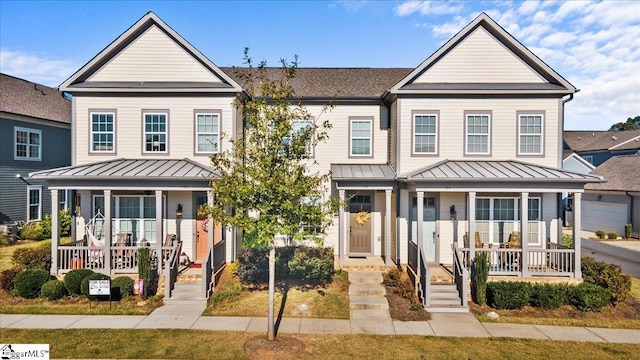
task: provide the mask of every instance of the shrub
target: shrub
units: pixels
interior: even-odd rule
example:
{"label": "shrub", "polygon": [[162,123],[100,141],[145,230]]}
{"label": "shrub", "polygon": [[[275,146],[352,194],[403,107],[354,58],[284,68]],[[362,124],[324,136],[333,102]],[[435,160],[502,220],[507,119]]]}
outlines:
{"label": "shrub", "polygon": [[571,304],[582,311],[594,311],[599,312],[601,309],[610,304],[611,294],[609,290],[594,284],[584,282],[573,288],[571,299]]}
{"label": "shrub", "polygon": [[51,267],[51,246],[42,246],[44,247],[32,248],[20,248],[16,249],[12,256],[13,263],[18,267],[24,269],[40,269],[49,271]]}
{"label": "shrub", "polygon": [[487,252],[482,251],[476,255],[471,267],[471,294],[474,302],[480,305],[486,304],[487,284],[489,269],[490,265]]}
{"label": "shrub", "polygon": [[94,274],[93,270],[87,269],[75,269],[77,270],[72,270],[65,275],[64,280],[65,285],[68,292],[72,295],[78,295],[82,294],[81,287],[82,281],[88,276]]}
{"label": "shrub", "polygon": [[332,248],[300,247],[296,247],[294,251],[293,256],[287,263],[290,277],[295,280],[306,280],[322,282],[331,282],[334,271],[334,254]]}
{"label": "shrub", "polygon": [[138,250],[138,273],[139,279],[143,279],[142,297],[146,298],[155,294],[155,291],[151,291],[155,289],[155,282],[156,278],[154,272],[152,268],[151,250],[147,247],[143,247]]}
{"label": "shrub", "polygon": [[129,296],[133,294],[133,279],[129,277],[125,276],[121,276],[116,278],[112,280],[111,285],[111,289],[112,297],[118,300],[124,297]]}
{"label": "shrub", "polygon": [[[102,274],[98,273],[94,273],[87,276],[82,280],[81,285],[81,291],[83,295],[90,299],[94,300],[101,299],[100,297],[96,296],[91,296],[89,293],[89,281],[92,280],[109,280],[110,278],[109,276]],[[104,297],[101,298],[104,299]]]}
{"label": "shrub", "polygon": [[625,224],[625,238],[627,239],[631,238],[632,228],[632,224]]}
{"label": "shrub", "polygon": [[[333,249],[329,248],[321,248],[300,246],[302,247],[281,247],[276,249],[276,279],[281,280],[331,282],[334,271],[334,256]],[[243,248],[238,255],[238,259],[237,274],[243,283],[263,284],[268,282],[268,249],[264,248]]]}
{"label": "shrub", "polygon": [[266,283],[268,280],[268,259],[266,250],[254,248],[245,248],[238,252],[238,261],[237,274],[243,283]]}
{"label": "shrub", "polygon": [[567,248],[573,248],[573,239],[572,235],[566,233],[562,233],[562,245]]}
{"label": "shrub", "polygon": [[607,233],[607,238],[611,240],[615,240],[619,237],[618,236],[617,232],[613,231]]}
{"label": "shrub", "polygon": [[615,304],[626,299],[629,295],[631,290],[631,279],[629,275],[624,274],[619,266],[598,261],[590,257],[583,257],[581,260],[581,267],[584,282],[598,285],[607,289],[611,292],[611,303]]}
{"label": "shrub", "polygon": [[489,306],[498,309],[520,309],[529,303],[532,287],[530,283],[526,282],[509,282],[502,281],[498,282],[489,282],[487,285],[487,298]]}
{"label": "shrub", "polygon": [[42,221],[33,221],[27,223],[20,229],[19,234],[20,239],[27,240],[42,240],[46,238],[43,230]]}
{"label": "shrub", "polygon": [[14,288],[17,295],[26,298],[35,298],[39,296],[43,285],[52,278],[48,272],[41,269],[28,269],[17,274],[14,279]]}
{"label": "shrub", "polygon": [[0,232],[0,246],[7,246],[12,244],[12,238],[7,235],[6,233],[2,232]]}
{"label": "shrub", "polygon": [[537,307],[541,307],[547,309],[556,309],[568,302],[569,286],[565,284],[535,284],[533,286],[530,298],[530,305]]}
{"label": "shrub", "polygon": [[401,281],[401,273],[399,268],[395,268],[391,269],[384,275],[383,280],[383,284],[387,286],[395,287],[399,286],[399,285]]}
{"label": "shrub", "polygon": [[22,271],[22,269],[18,268],[11,268],[13,269],[8,269],[1,272],[0,275],[0,288],[8,292],[14,289],[14,281],[15,277],[18,273]]}
{"label": "shrub", "polygon": [[[67,236],[70,234],[71,222],[71,215],[68,209],[64,209],[60,211],[59,217],[60,225],[59,223],[60,236]],[[50,238],[52,233],[52,218],[51,214],[46,214],[42,222],[41,223],[43,238]]]}
{"label": "shrub", "polygon": [[42,285],[41,292],[41,297],[45,298],[49,300],[56,300],[61,298],[67,295],[67,290],[63,281],[55,279],[49,281]]}
{"label": "shrub", "polygon": [[602,230],[597,230],[595,233],[595,234],[598,238],[599,239],[604,239],[605,237],[605,232]]}

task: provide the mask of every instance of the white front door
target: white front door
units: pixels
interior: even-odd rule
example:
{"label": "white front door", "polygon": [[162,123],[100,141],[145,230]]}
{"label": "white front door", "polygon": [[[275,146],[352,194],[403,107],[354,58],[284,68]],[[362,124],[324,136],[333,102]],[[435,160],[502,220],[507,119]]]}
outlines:
{"label": "white front door", "polygon": [[[437,212],[436,214],[435,198],[431,197],[425,197],[423,205],[423,219],[422,223],[423,229],[423,234],[422,247],[426,262],[433,263],[437,262],[436,249],[436,243],[437,239],[436,228]],[[411,238],[414,243],[417,243],[417,200],[415,197],[412,202],[411,213]]]}

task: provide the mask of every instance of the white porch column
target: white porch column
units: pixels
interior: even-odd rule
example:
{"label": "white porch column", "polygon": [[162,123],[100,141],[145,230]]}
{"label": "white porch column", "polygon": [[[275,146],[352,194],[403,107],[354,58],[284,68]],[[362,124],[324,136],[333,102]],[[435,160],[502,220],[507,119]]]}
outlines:
{"label": "white porch column", "polygon": [[391,212],[392,190],[388,189],[390,190],[385,190],[385,266],[392,266],[391,245],[391,216],[392,216]]}
{"label": "white porch column", "polygon": [[111,275],[111,247],[113,235],[112,223],[111,202],[111,190],[106,189],[104,192],[104,212],[105,222],[104,226],[105,230],[104,232],[105,240],[105,248],[104,252],[105,262],[104,268],[107,275]]}
{"label": "white porch column", "polygon": [[572,230],[575,261],[574,278],[582,278],[581,267],[581,199],[582,193],[576,192],[573,195],[573,232]]}
{"label": "white porch column", "polygon": [[[212,217],[208,217],[207,220],[208,224],[207,241],[207,245],[211,255],[211,265],[213,269],[215,267],[215,263],[213,257],[214,253],[214,239],[215,227],[214,222]],[[207,192],[207,202],[208,206],[212,207],[214,203],[214,197],[211,192]]]}
{"label": "white porch column", "polygon": [[468,192],[468,213],[469,211],[468,220],[469,224],[468,225],[469,233],[468,237],[469,247],[469,266],[475,258],[475,244],[476,222],[475,216],[476,210],[476,192]]}
{"label": "white porch column", "polygon": [[528,260],[528,206],[529,192],[521,192],[521,211],[520,222],[521,244],[522,255],[521,264],[522,269],[521,269],[523,277],[529,277]]}
{"label": "white porch column", "polygon": [[416,268],[417,278],[420,279],[421,275],[421,257],[422,249],[424,238],[424,226],[423,221],[424,217],[423,212],[424,210],[423,206],[424,200],[424,191],[417,191],[417,217],[416,221],[417,225],[417,261]]}
{"label": "white porch column", "polygon": [[155,209],[156,231],[157,262],[157,270],[159,274],[163,267],[164,257],[162,251],[162,247],[164,242],[163,233],[163,208],[164,208],[162,199],[163,192],[160,190],[155,190],[155,201],[156,205]]}
{"label": "white porch column", "polygon": [[339,236],[338,243],[339,263],[339,267],[342,268],[344,264],[344,259],[345,247],[344,249],[346,224],[345,219],[345,209],[344,209],[346,198],[346,190],[339,190],[339,198],[340,202],[339,211]]}
{"label": "white porch column", "polygon": [[52,188],[51,193],[52,214],[51,233],[52,238],[51,247],[51,266],[50,273],[53,275],[57,275],[58,255],[58,247],[60,239],[60,235],[59,226],[60,223],[59,218],[59,191]]}

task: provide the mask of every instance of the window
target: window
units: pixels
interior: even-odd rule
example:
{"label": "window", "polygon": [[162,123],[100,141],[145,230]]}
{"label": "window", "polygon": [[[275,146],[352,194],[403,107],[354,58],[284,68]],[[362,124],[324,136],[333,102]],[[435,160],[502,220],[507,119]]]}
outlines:
{"label": "window", "polygon": [[438,146],[437,141],[437,126],[438,118],[437,114],[415,114],[413,118],[413,125],[414,139],[413,154],[436,154]]}
{"label": "window", "polygon": [[519,115],[519,154],[536,155],[541,155],[543,152],[542,146],[543,126],[543,116],[539,114],[528,114],[524,115]]}
{"label": "window", "polygon": [[593,156],[591,155],[583,155],[582,158],[589,163],[593,165]]}
{"label": "window", "polygon": [[[132,234],[132,239],[134,243],[138,243],[144,239],[151,243],[155,243],[158,239],[156,227],[156,201],[155,196],[129,195],[114,195],[111,199],[111,204],[112,226],[114,234],[114,241],[117,232]],[[104,195],[93,195],[93,203],[94,215],[99,212],[104,215]],[[166,207],[163,210],[163,218],[166,218]],[[163,202],[166,205],[166,197],[163,196]]]}
{"label": "window", "polygon": [[144,113],[144,152],[149,153],[158,152],[163,153],[167,152],[167,113]]}
{"label": "window", "polygon": [[42,192],[42,186],[28,186],[27,188],[28,194],[27,198],[28,202],[28,214],[27,221],[41,220],[41,216]]}
{"label": "window", "polygon": [[115,153],[115,113],[92,113],[90,114],[91,118],[91,152]]}
{"label": "window", "polygon": [[58,191],[59,201],[59,209],[61,210],[68,209],[68,190],[64,190],[64,189]]}
{"label": "window", "polygon": [[[292,133],[295,134],[302,132],[306,130],[312,126],[313,124],[311,120],[294,120],[292,123]],[[306,145],[307,151],[309,156],[313,156],[314,151],[313,146],[311,142],[311,137],[310,135],[308,141]]]}
{"label": "window", "polygon": [[[509,237],[513,231],[519,232],[521,215],[520,212],[520,198],[503,198],[476,198],[476,230],[479,234],[482,242],[487,243],[499,244],[509,241]],[[535,197],[528,198],[528,225],[526,228],[528,232],[528,243],[532,245],[541,245],[542,229],[543,223],[541,220],[541,198]]]}
{"label": "window", "polygon": [[372,120],[350,120],[350,156],[372,156]]}
{"label": "window", "polygon": [[196,113],[196,146],[195,153],[219,153],[220,128],[220,114],[216,113]]}
{"label": "window", "polygon": [[466,154],[490,154],[490,116],[486,114],[468,114],[466,117]]}
{"label": "window", "polygon": [[41,161],[41,130],[18,127],[14,127],[14,160],[20,160]]}

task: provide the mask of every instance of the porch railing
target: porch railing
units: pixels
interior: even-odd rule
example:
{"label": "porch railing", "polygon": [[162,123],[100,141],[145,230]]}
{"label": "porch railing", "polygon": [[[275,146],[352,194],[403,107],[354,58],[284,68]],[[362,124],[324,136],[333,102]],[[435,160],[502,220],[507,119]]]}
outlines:
{"label": "porch railing", "polygon": [[182,251],[182,241],[177,241],[168,249],[166,251],[164,246],[163,249],[163,254],[168,254],[164,259],[165,290],[165,297],[167,298],[171,297],[171,294],[178,276],[179,260],[180,255]]}
{"label": "porch railing", "polygon": [[[408,254],[408,272],[416,287],[416,294],[423,307],[430,307],[430,290],[431,275],[429,266],[426,263],[426,258],[423,252],[418,250],[417,245],[409,241]],[[418,254],[420,253],[420,259],[418,259]]]}
{"label": "porch railing", "polygon": [[[575,272],[574,266],[575,254],[574,249],[565,248],[559,245],[555,244],[546,249],[528,249],[524,252],[526,257],[526,269],[523,269],[523,250],[518,248],[514,249],[506,248],[489,248],[475,249],[476,254],[483,251],[488,253],[490,262],[489,275],[542,276],[573,276]],[[463,263],[468,270],[470,267],[470,248],[459,248]]]}
{"label": "porch railing", "polygon": [[467,289],[468,281],[469,271],[465,265],[463,252],[458,249],[455,244],[452,245],[453,255],[453,264],[454,278],[459,297],[461,300],[461,304],[464,308],[468,306],[467,293],[468,293]]}
{"label": "porch railing", "polygon": [[202,264],[202,277],[203,281],[202,286],[202,296],[207,299],[211,294],[215,285],[215,279],[218,274],[224,267],[226,263],[226,250],[225,252],[226,241],[221,241],[213,246],[213,251],[208,248],[207,255]]}

